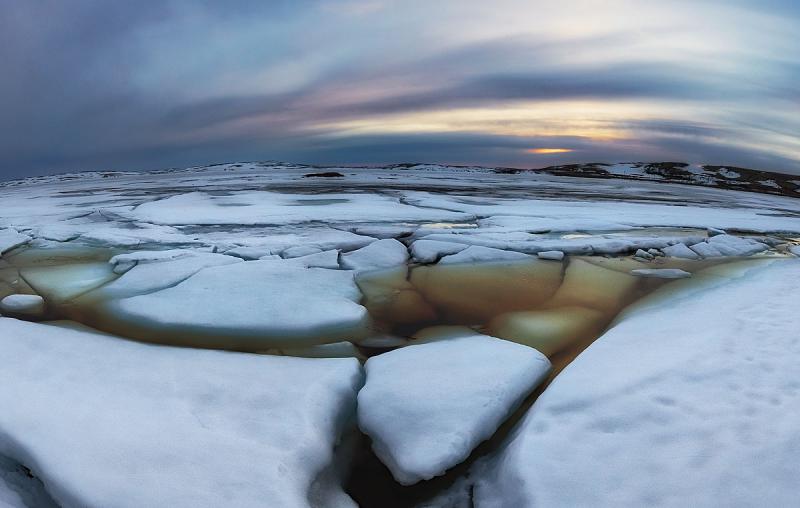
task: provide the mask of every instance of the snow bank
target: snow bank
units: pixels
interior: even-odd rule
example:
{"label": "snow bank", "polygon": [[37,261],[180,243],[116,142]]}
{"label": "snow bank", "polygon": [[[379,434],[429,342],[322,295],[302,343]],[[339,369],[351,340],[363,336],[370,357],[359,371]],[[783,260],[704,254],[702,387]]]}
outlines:
{"label": "snow bank", "polygon": [[[800,354],[800,338],[790,331],[800,329],[800,301],[789,296],[800,286],[800,262],[790,259],[752,270],[737,280],[721,279],[688,294],[675,293],[655,306],[643,306],[631,313],[586,350],[555,379],[526,416],[490,471],[481,477],[475,490],[475,507],[532,506],[789,506],[796,503],[796,472],[800,466],[800,432],[797,427],[800,392],[796,375]],[[725,309],[710,314],[709,309]]]}
{"label": "snow bank", "polygon": [[531,348],[479,334],[465,328],[458,337],[405,347],[369,359],[366,364],[367,380],[358,397],[358,419],[360,428],[373,439],[373,449],[398,482],[408,485],[437,476],[466,459],[474,447],[491,436],[497,428],[544,378],[550,369],[550,362],[539,352]]}
{"label": "snow bank", "polygon": [[144,345],[111,337],[77,326],[53,326],[0,318],[0,351],[5,365],[0,371],[0,452],[30,467],[62,506],[127,507],[160,506],[180,507],[261,506],[302,507],[353,504],[324,471],[333,459],[333,449],[352,410],[363,373],[356,359],[313,360]]}

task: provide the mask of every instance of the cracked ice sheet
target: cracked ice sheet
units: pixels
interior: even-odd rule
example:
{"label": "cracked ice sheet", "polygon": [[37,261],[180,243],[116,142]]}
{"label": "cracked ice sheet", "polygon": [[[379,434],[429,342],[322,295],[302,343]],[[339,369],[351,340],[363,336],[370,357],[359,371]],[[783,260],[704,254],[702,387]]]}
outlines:
{"label": "cracked ice sheet", "polygon": [[[483,474],[476,489],[475,507],[521,506],[788,506],[796,504],[796,473],[800,467],[800,432],[797,426],[800,397],[797,369],[800,358],[800,340],[794,330],[800,329],[800,302],[792,296],[800,285],[800,260],[783,260],[753,268],[733,279],[715,277],[686,293],[674,293],[667,286],[636,307],[578,357],[551,384],[522,421],[492,469]],[[725,310],[710,314],[707,309]]]}
{"label": "cracked ice sheet", "polygon": [[31,468],[58,503],[64,506],[119,507],[168,506],[172,507],[263,506],[308,508],[312,506],[355,506],[336,483],[322,473],[333,461],[333,447],[355,408],[355,395],[363,380],[362,369],[356,359],[299,359],[147,345],[101,334],[77,325],[53,326],[0,318],[0,355],[5,361],[0,373],[0,452]]}
{"label": "cracked ice sheet", "polygon": [[446,221],[465,220],[472,217],[466,213],[422,208],[402,203],[398,198],[375,194],[346,194],[336,193],[312,195],[279,193],[262,191],[242,191],[231,195],[219,196],[198,192],[177,195],[164,199],[143,203],[131,211],[122,213],[135,220],[167,225],[255,224],[292,224],[316,221],[333,222],[343,221],[358,222],[381,220],[389,222],[422,221]]}
{"label": "cracked ice sheet", "polygon": [[570,254],[613,254],[634,251],[638,249],[660,248],[679,243],[696,243],[702,241],[703,237],[695,235],[671,236],[604,235],[573,238],[555,238],[530,234],[520,231],[504,233],[499,232],[489,233],[482,233],[479,229],[470,232],[454,233],[438,233],[424,236],[423,240],[462,244],[499,249],[531,254],[546,251],[560,251]]}
{"label": "cracked ice sheet", "polygon": [[[202,263],[213,256],[228,258],[232,264],[204,267],[173,287],[131,297],[99,302],[89,307],[139,336],[159,336],[174,343],[196,346],[255,351],[273,347],[295,347],[355,339],[365,334],[369,319],[366,309],[357,303],[362,298],[351,271],[305,267],[290,260],[243,261],[232,257],[208,254],[204,257],[194,257],[170,262],[182,270],[183,266],[196,260]],[[140,285],[149,284],[153,276],[157,276],[161,264],[157,263],[134,268],[118,280],[119,291],[126,292],[131,284],[125,282],[126,278],[139,281],[136,277],[140,271],[145,273]],[[111,285],[98,291],[111,292]]]}
{"label": "cracked ice sheet", "polygon": [[[534,228],[541,228],[545,223],[541,218],[552,219],[560,231],[569,230],[568,221],[575,221],[573,230],[578,230],[589,221],[599,220],[635,227],[649,226],[736,229],[758,232],[800,232],[800,218],[789,216],[777,216],[774,210],[763,208],[717,208],[690,205],[680,206],[651,203],[635,203],[620,201],[589,201],[537,199],[471,198],[448,196],[419,192],[408,194],[406,202],[423,207],[437,208],[481,217],[504,216],[533,217]],[[509,219],[504,219],[505,223],[509,224]]]}

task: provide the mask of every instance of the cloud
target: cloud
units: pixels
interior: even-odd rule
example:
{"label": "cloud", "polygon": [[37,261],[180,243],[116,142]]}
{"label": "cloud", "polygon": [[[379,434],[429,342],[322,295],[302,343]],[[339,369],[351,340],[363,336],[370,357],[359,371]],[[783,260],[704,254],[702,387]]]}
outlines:
{"label": "cloud", "polygon": [[[668,8],[641,0],[626,0],[604,7],[594,2],[578,1],[569,5],[502,0],[491,7],[476,0],[439,2],[275,0],[106,2],[101,0],[39,0],[35,2],[4,2],[0,26],[0,178],[56,171],[109,168],[141,169],[246,159],[283,159],[321,163],[426,161],[492,164],[528,164],[627,159],[688,159],[798,171],[800,119],[791,114],[799,106],[800,42],[796,36],[797,4],[791,1],[675,2]],[[526,153],[526,149],[566,149],[560,153]]]}

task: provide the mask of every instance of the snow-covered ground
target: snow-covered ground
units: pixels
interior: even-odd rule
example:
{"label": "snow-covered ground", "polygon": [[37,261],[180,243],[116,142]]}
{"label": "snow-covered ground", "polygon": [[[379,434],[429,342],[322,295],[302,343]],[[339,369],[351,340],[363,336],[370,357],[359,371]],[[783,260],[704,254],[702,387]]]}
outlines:
{"label": "snow-covered ground", "polygon": [[[790,472],[799,469],[790,366],[798,362],[795,290],[800,284],[800,201],[765,183],[752,188],[760,193],[716,188],[719,177],[751,185],[738,168],[685,167],[681,185],[660,167],[619,165],[603,169],[619,179],[423,165],[380,168],[324,168],[343,176],[307,176],[314,167],[243,163],[149,173],[84,173],[0,183],[0,308],[0,358],[0,504],[23,506],[351,506],[364,485],[342,490],[357,422],[400,484],[419,483],[445,473],[446,489],[427,495],[428,506],[749,505],[760,497],[778,505],[787,500]],[[499,451],[503,433],[493,436],[544,377],[551,363],[557,376]],[[614,320],[614,325],[571,364],[572,360]],[[764,466],[744,479],[746,464]]]}

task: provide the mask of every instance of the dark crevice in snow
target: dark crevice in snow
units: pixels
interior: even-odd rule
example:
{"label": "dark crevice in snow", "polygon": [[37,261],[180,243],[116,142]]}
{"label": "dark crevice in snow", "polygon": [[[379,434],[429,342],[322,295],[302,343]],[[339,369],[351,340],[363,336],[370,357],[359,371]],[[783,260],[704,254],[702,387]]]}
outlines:
{"label": "dark crevice in snow", "polygon": [[41,480],[26,466],[4,455],[0,455],[0,506],[12,508],[55,508],[59,506],[47,492]]}

